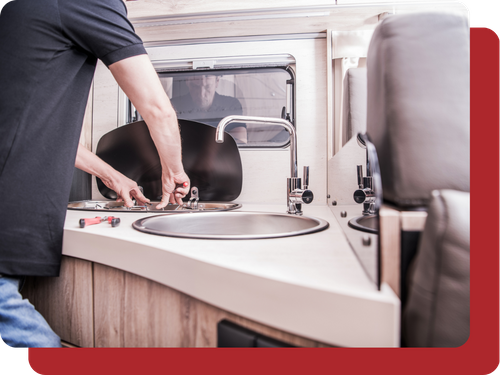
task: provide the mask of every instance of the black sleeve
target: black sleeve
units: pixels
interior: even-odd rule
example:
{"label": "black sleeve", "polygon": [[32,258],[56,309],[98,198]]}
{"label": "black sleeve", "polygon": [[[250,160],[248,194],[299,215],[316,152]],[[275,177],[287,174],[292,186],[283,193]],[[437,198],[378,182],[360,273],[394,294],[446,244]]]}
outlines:
{"label": "black sleeve", "polygon": [[133,27],[127,17],[126,7],[122,0],[58,0],[62,31],[76,47],[83,49],[88,54],[95,56],[108,66],[116,62],[129,57],[146,53],[141,39],[135,32]]}

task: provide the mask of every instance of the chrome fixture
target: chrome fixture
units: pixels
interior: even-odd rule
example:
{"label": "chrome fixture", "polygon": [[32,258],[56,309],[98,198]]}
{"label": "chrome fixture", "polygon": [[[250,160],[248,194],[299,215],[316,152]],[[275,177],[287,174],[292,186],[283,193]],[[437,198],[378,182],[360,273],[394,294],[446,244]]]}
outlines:
{"label": "chrome fixture", "polygon": [[193,186],[191,189],[191,196],[187,204],[188,205],[184,205],[185,208],[190,209],[197,210],[198,208],[199,194],[199,190],[198,188]]}
{"label": "chrome fixture", "polygon": [[304,177],[305,183],[302,188],[301,178],[298,177],[297,166],[297,140],[295,128],[290,122],[285,119],[280,118],[245,116],[240,116],[234,115],[223,118],[218,124],[216,132],[216,142],[220,143],[224,142],[224,130],[227,125],[234,122],[245,122],[262,123],[270,125],[278,125],[283,127],[290,133],[290,173],[291,177],[287,179],[287,205],[289,214],[302,215],[301,204],[310,204],[313,200],[313,195],[312,191],[308,189],[309,179],[309,167],[304,167]]}
{"label": "chrome fixture", "polygon": [[302,215],[301,204],[303,203],[308,204],[312,202],[314,197],[312,191],[308,189],[309,179],[309,167],[304,165],[304,170],[303,174],[305,183],[301,189],[301,178],[296,177],[292,177],[287,179],[287,192],[288,212],[289,214]]}
{"label": "chrome fixture", "polygon": [[373,189],[372,178],[367,171],[367,177],[363,177],[362,165],[357,165],[357,171],[358,189],[354,192],[353,197],[355,202],[359,204],[363,203],[363,215],[371,215],[375,214],[375,199],[376,201],[375,193]]}

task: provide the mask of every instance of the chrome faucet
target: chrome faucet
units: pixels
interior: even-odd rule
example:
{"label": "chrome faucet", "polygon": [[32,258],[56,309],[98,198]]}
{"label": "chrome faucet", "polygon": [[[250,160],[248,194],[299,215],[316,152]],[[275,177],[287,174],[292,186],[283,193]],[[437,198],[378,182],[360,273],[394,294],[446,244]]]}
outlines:
{"label": "chrome faucet", "polygon": [[301,178],[298,177],[297,166],[297,138],[294,126],[287,120],[280,118],[245,116],[232,115],[224,118],[219,122],[216,132],[216,142],[220,143],[224,142],[224,130],[227,125],[234,122],[243,122],[264,123],[270,125],[278,125],[283,127],[290,133],[290,176],[287,180],[287,211],[289,214],[302,215],[301,203],[308,204],[313,201],[313,195],[312,191],[308,189],[309,179],[309,167],[304,167],[304,177],[305,183],[302,188]]}
{"label": "chrome faucet", "polygon": [[375,193],[373,189],[372,177],[367,170],[367,176],[363,177],[362,165],[357,165],[357,171],[358,189],[354,192],[353,197],[354,201],[359,204],[363,203],[363,215],[371,215],[375,214],[375,202],[376,198]]}

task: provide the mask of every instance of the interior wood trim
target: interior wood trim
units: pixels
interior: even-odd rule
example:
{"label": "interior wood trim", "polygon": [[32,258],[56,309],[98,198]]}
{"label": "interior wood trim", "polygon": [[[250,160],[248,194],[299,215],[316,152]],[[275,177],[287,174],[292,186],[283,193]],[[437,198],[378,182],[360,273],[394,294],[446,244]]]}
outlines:
{"label": "interior wood trim", "polygon": [[94,263],[95,289],[95,347],[217,347],[217,322],[226,319],[261,334],[296,346],[307,347],[327,347],[328,345],[275,329],[223,310],[166,286],[133,274],[100,264]]}
{"label": "interior wood trim", "polygon": [[239,36],[233,37],[213,37],[190,39],[164,40],[148,41],[144,42],[144,47],[158,47],[178,45],[211,44],[224,43],[247,42],[272,41],[287,40],[317,39],[323,39],[327,38],[327,34],[324,32],[314,32],[312,33],[304,33],[280,34]]}
{"label": "interior wood trim", "polygon": [[28,277],[21,293],[26,298],[33,304],[57,335],[65,342],[82,347],[94,347],[93,311],[91,272],[91,262],[63,255],[59,277]]}
{"label": "interior wood trim", "polygon": [[382,206],[379,212],[380,223],[379,236],[380,236],[379,240],[381,255],[381,281],[386,282],[399,297],[401,292],[400,290],[401,266],[401,233],[400,212],[394,209],[384,206]]}
{"label": "interior wood trim", "polygon": [[425,224],[427,216],[427,211],[401,211],[401,230],[406,231],[423,231]]}

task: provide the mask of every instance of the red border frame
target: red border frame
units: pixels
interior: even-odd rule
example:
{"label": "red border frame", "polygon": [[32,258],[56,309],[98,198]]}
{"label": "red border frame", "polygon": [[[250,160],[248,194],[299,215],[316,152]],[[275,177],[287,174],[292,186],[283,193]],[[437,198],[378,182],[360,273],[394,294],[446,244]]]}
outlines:
{"label": "red border frame", "polygon": [[[498,196],[499,166],[499,39],[492,30],[474,27],[471,32],[471,249],[471,335],[466,344],[458,348],[435,348],[359,349],[347,348],[295,349],[116,349],[29,349],[29,361],[34,370],[43,374],[108,374],[112,373],[129,374],[149,374],[169,372],[186,374],[216,371],[220,374],[284,373],[291,374],[321,374],[334,372],[369,373],[382,371],[386,374],[441,374],[445,373],[464,374],[486,374],[494,371],[499,362],[499,221],[498,216],[499,200]],[[488,192],[487,200],[480,196],[481,191]],[[493,186],[492,193],[488,191],[488,183]]]}

